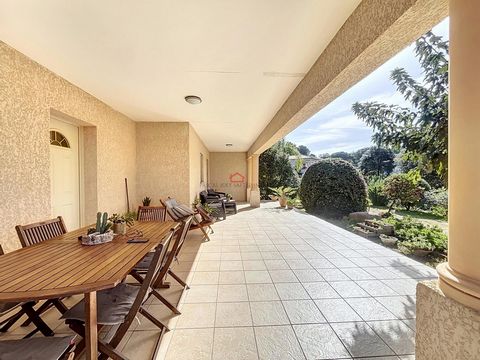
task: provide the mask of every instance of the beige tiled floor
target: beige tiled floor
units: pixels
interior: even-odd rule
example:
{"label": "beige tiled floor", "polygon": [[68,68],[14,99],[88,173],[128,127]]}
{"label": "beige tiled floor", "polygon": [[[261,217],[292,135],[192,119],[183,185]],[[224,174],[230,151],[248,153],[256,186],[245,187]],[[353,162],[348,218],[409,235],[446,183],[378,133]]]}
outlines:
{"label": "beige tiled floor", "polygon": [[156,359],[194,360],[199,359],[229,360],[242,359],[370,359],[414,359],[415,287],[417,281],[436,277],[435,271],[398,253],[311,216],[302,213],[277,209],[273,203],[266,203],[259,209],[246,209],[215,224],[211,242],[200,242],[200,237],[191,237],[185,246],[177,270],[191,286],[180,300],[181,315],[170,319],[169,325],[172,330],[163,337]]}
{"label": "beige tiled floor", "polygon": [[[149,299],[149,310],[172,329],[164,335],[159,345],[159,330],[140,314],[118,349],[131,359],[181,360],[320,359],[414,359],[415,311],[415,286],[418,280],[436,277],[435,271],[389,249],[336,227],[315,217],[294,211],[276,209],[274,203],[268,203],[257,209],[247,208],[214,225],[215,234],[211,235],[211,242],[202,242],[198,232],[192,232],[184,246],[179,263],[174,265],[175,272],[189,283],[191,288],[185,291],[172,280],[172,288],[160,290],[164,295],[179,306],[182,315],[175,316],[155,298]],[[59,336],[70,331],[52,309],[43,317]],[[31,329],[16,327],[6,334],[0,334],[0,339],[19,338]],[[79,297],[71,297],[66,303],[74,304]]]}

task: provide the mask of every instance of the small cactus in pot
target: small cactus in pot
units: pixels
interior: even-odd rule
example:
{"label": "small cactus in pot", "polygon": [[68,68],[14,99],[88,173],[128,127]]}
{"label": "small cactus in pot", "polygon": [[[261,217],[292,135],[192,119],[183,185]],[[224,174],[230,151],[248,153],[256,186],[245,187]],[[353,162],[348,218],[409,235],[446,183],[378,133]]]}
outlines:
{"label": "small cactus in pot", "polygon": [[80,239],[82,240],[82,244],[87,245],[95,245],[104,243],[112,241],[114,236],[113,231],[109,230],[112,226],[112,224],[108,218],[108,213],[104,212],[105,213],[98,212],[97,215],[96,227],[88,229],[87,236],[84,236]]}
{"label": "small cactus in pot", "polygon": [[147,196],[142,200],[143,207],[144,206],[150,206],[151,200],[151,198]]}

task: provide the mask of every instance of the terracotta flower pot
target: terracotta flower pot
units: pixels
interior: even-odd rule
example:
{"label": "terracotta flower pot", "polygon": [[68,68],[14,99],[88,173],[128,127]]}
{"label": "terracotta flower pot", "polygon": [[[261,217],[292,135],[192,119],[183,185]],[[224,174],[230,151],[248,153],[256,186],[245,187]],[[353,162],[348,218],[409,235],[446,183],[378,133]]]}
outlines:
{"label": "terracotta flower pot", "polygon": [[280,207],[285,208],[287,204],[287,199],[279,198],[279,203]]}
{"label": "terracotta flower pot", "polygon": [[112,229],[115,234],[119,234],[123,235],[126,234],[126,224],[123,222],[119,223],[114,223]]}

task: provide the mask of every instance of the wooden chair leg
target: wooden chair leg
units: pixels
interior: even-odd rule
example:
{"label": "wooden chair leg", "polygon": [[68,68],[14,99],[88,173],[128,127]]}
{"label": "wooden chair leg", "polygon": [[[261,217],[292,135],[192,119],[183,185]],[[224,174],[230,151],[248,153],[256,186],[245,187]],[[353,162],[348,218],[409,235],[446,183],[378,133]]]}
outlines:
{"label": "wooden chair leg", "polygon": [[52,302],[53,304],[56,308],[62,315],[68,310],[67,306],[63,303],[61,299],[53,299]]}
{"label": "wooden chair leg", "polygon": [[168,273],[169,275],[173,277],[176,281],[186,289],[190,289],[190,287],[180,278],[171,270],[169,268]]}
{"label": "wooden chair leg", "polygon": [[54,332],[50,328],[38,315],[30,302],[22,305],[22,309],[24,310],[26,314],[32,321],[39,331],[45,336],[54,336]]}
{"label": "wooden chair leg", "polygon": [[156,297],[166,306],[173,312],[178,315],[181,315],[181,312],[172,304],[166,299],[158,292],[156,290],[152,289],[152,294]]}
{"label": "wooden chair leg", "polygon": [[214,230],[213,229],[209,224],[208,228],[210,229],[212,235],[213,233],[214,235]]}
{"label": "wooden chair leg", "polygon": [[142,307],[140,307],[139,312],[141,314],[145,317],[160,329],[164,329],[167,331],[171,330],[167,326],[157,319],[155,317]]}
{"label": "wooden chair leg", "polygon": [[[36,311],[36,312],[39,316],[52,307],[53,303],[52,305],[51,300],[46,300]],[[30,325],[32,321],[30,318],[27,318],[21,325],[21,327],[25,327]]]}
{"label": "wooden chair leg", "polygon": [[211,241],[211,240],[208,235],[209,234],[205,231],[204,227],[200,227],[201,232],[204,234],[204,239],[207,241]]}
{"label": "wooden chair leg", "polygon": [[[98,343],[98,348],[101,353],[114,360],[128,360],[127,358],[122,355],[119,351],[114,348],[109,344],[99,340]],[[101,356],[98,358],[101,359],[105,357]]]}
{"label": "wooden chair leg", "polygon": [[25,313],[22,308],[17,313],[13,315],[9,318],[3,321],[2,324],[3,325],[0,329],[0,332],[7,332]]}

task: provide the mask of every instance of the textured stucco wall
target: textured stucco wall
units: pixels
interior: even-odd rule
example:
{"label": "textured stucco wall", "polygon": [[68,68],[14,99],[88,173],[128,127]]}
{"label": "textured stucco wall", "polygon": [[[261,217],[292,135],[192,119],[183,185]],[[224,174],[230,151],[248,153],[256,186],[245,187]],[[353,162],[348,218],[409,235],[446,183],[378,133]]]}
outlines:
{"label": "textured stucco wall", "polygon": [[437,281],[428,281],[417,284],[417,290],[416,303],[417,308],[416,315],[417,319],[416,324],[416,360],[467,360],[480,359],[480,312],[471,309],[445,296],[438,287]]}
{"label": "textured stucco wall", "polygon": [[[209,158],[209,152],[204,144],[195,131],[192,126],[189,126],[189,198],[189,203],[192,203],[195,198],[199,192],[205,189],[207,181],[207,170],[206,165]],[[203,167],[203,174],[204,178],[202,183],[201,179],[201,167]],[[203,164],[200,164],[201,160],[199,159],[201,158],[200,154],[203,154]]]}
{"label": "textured stucco wall", "polygon": [[[247,161],[246,152],[211,152],[210,157],[211,179],[210,184],[215,190],[229,193],[238,201],[246,201],[247,173]],[[244,177],[244,182],[231,182],[229,177],[237,172]],[[238,180],[240,179],[237,175],[233,180]]]}
{"label": "textured stucco wall", "polygon": [[[135,199],[135,123],[127,117],[50,71],[4,43],[0,41],[0,237],[0,242],[7,251],[20,247],[14,228],[15,224],[24,224],[38,221],[52,217],[51,209],[49,169],[49,124],[52,111],[65,114],[85,125],[97,126],[97,169],[98,209],[110,212],[126,210],[126,203],[124,185],[124,178],[128,177],[130,184],[130,195]],[[86,218],[87,222],[94,220]]]}
{"label": "textured stucco wall", "polygon": [[249,150],[248,154],[260,154],[312,116],[356,83],[411,43],[443,19],[448,16],[448,0],[363,0],[355,10],[322,53],[309,71],[261,133]]}
{"label": "textured stucco wall", "polygon": [[189,124],[185,122],[139,122],[136,124],[137,148],[137,192],[136,205],[141,204],[141,200],[146,196],[152,197],[152,205],[159,205],[159,199],[164,199],[170,196],[175,198],[180,202],[188,204],[190,199],[189,176]]}

